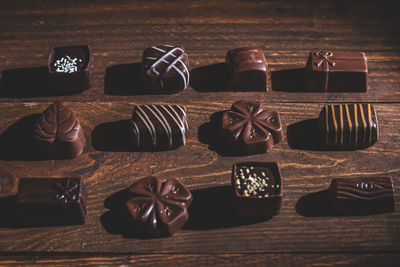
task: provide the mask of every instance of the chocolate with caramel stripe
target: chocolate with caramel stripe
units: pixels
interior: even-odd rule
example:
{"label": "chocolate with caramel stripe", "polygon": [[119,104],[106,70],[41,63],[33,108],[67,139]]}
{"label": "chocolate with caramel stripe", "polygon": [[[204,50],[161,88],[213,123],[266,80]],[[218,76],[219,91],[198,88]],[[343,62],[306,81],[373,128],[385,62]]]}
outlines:
{"label": "chocolate with caramel stripe", "polygon": [[373,213],[392,212],[394,209],[394,193],[393,182],[390,177],[372,177],[368,178],[342,178],[334,179],[331,184],[329,190],[332,211],[337,214],[347,215],[356,214],[366,214]]}
{"label": "chocolate with caramel stripe", "polygon": [[370,104],[340,104],[336,105],[328,105],[323,108],[319,116],[319,123],[323,144],[333,147],[344,148],[361,148],[370,146],[377,142],[379,135],[379,130],[377,116],[374,107]]}

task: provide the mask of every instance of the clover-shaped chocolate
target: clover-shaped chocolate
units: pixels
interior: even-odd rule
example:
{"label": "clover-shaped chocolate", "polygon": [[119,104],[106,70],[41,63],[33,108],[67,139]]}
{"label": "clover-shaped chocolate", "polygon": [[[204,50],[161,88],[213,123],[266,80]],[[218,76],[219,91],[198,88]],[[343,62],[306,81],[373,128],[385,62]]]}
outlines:
{"label": "clover-shaped chocolate", "polygon": [[181,228],[188,219],[188,208],[192,201],[192,196],[189,190],[186,189],[184,185],[175,179],[169,179],[163,183],[157,178],[152,176],[148,176],[134,183],[129,189],[131,196],[126,203],[126,207],[136,227],[143,228],[149,235],[156,236],[170,236]]}
{"label": "clover-shaped chocolate", "polygon": [[273,146],[283,140],[283,133],[282,126],[278,112],[273,110],[265,110],[261,103],[257,101],[253,102],[240,100],[236,102],[232,105],[231,110],[223,112],[221,124],[221,141],[225,147],[236,153],[248,155],[249,154],[256,154],[265,153],[273,148]]}

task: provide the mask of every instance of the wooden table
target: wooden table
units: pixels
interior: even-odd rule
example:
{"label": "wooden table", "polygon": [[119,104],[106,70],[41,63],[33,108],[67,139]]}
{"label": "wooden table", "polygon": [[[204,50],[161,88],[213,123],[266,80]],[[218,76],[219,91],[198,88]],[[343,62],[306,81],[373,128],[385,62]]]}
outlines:
{"label": "wooden table", "polygon": [[[400,191],[400,48],[400,23],[395,3],[378,4],[374,1],[297,1],[282,3],[278,1],[193,1],[182,3],[178,1],[149,2],[99,1],[60,2],[47,0],[3,3],[0,12],[0,69],[2,76],[0,107],[0,132],[4,132],[21,118],[41,112],[55,100],[62,100],[81,120],[88,143],[83,155],[76,159],[46,161],[28,160],[20,154],[11,156],[1,152],[0,170],[18,177],[53,177],[80,176],[85,180],[90,198],[87,223],[80,226],[37,228],[16,228],[6,220],[7,202],[2,201],[0,237],[0,264],[111,264],[228,265],[346,265],[350,264],[391,266],[398,264],[400,248],[400,199],[396,193],[396,211],[388,214],[365,216],[334,217],[324,213],[319,192],[327,189],[332,178],[360,176],[392,176],[396,190]],[[182,230],[170,238],[158,239],[125,238],[109,204],[119,192],[137,180],[148,175],[155,175],[161,178],[177,178],[191,189],[195,198],[192,218]],[[187,106],[190,129],[187,145],[174,151],[158,152],[100,151],[92,147],[91,132],[100,124],[130,118],[134,105],[146,103],[178,103]],[[280,111],[286,139],[268,154],[245,157],[224,156],[208,144],[207,123],[213,113],[229,108],[233,102],[240,99],[261,100],[269,107]],[[224,214],[232,163],[248,159],[279,162],[283,176],[284,200],[281,214],[267,221],[244,223]],[[332,102],[373,102],[379,117],[381,137],[377,144],[367,149],[352,151],[321,151],[308,145],[310,131],[306,122],[317,117],[323,105]],[[369,68],[369,93],[302,93],[301,73],[310,49],[325,49],[363,51],[367,53]],[[191,86],[184,92],[172,95],[145,95],[136,93],[138,67],[144,47],[163,43],[178,44],[187,48],[191,66]],[[94,50],[95,64],[94,87],[80,94],[69,96],[45,96],[43,77],[50,47],[70,44],[90,44]],[[268,92],[224,92],[221,83],[221,67],[227,50],[242,46],[253,46],[262,48],[270,65],[272,81]]]}

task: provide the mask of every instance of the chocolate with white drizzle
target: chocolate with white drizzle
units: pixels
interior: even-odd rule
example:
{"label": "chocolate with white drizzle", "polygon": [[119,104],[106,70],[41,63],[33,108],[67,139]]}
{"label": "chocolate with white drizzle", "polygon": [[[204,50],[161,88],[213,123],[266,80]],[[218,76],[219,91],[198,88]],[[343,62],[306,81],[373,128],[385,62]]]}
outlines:
{"label": "chocolate with white drizzle", "polygon": [[364,178],[338,178],[333,180],[329,188],[329,192],[332,212],[338,215],[347,215],[368,214],[388,212],[392,212],[394,209],[394,191],[393,182],[390,177],[366,177]]}
{"label": "chocolate with white drizzle", "polygon": [[254,217],[272,217],[280,213],[282,202],[282,188],[281,175],[279,167],[275,162],[241,162],[233,165],[232,176],[233,204],[234,210],[239,216]]}
{"label": "chocolate with white drizzle", "polygon": [[186,107],[179,105],[139,105],[134,108],[133,117],[131,121],[132,141],[137,148],[154,149],[173,149],[186,144],[188,125],[186,115]]}
{"label": "chocolate with white drizzle", "polygon": [[190,73],[189,72],[189,62],[188,57],[184,48],[179,46],[161,45],[156,46],[152,46],[144,50],[142,61],[142,79],[147,90],[152,92],[167,93],[172,93],[184,90],[189,84]]}

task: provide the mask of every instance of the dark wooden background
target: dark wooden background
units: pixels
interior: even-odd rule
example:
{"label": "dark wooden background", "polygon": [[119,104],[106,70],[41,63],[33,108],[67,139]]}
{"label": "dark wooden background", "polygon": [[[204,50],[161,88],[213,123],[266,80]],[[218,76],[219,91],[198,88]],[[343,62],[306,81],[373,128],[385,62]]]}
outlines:
{"label": "dark wooden background", "polygon": [[[372,176],[381,175],[393,177],[395,189],[400,190],[400,21],[396,2],[382,1],[208,1],[148,1],[140,2],[118,1],[48,1],[9,1],[0,5],[0,69],[2,73],[0,93],[0,130],[4,143],[14,142],[9,133],[20,119],[29,120],[29,115],[42,112],[53,100],[61,100],[76,113],[82,123],[88,143],[83,155],[73,160],[39,161],[25,157],[23,148],[12,154],[8,145],[0,148],[0,172],[11,172],[13,184],[3,180],[0,192],[4,197],[8,190],[15,192],[17,179],[23,177],[50,177],[79,176],[84,179],[90,196],[88,219],[86,225],[48,228],[16,228],[7,220],[9,197],[0,200],[0,264],[106,264],[229,265],[233,264],[306,265],[373,265],[396,266],[400,258],[400,199],[397,193],[395,213],[366,216],[332,217],[324,211],[324,193],[333,177]],[[192,190],[195,200],[190,219],[185,228],[170,238],[158,239],[126,238],[118,225],[112,203],[118,203],[118,193],[135,181],[148,175],[155,175],[161,178],[178,178]],[[134,105],[144,103],[179,103],[187,106],[190,129],[187,145],[174,151],[155,152],[104,151],[91,141],[91,133],[98,125],[129,118]],[[268,154],[246,157],[226,156],[209,144],[208,118],[214,113],[229,108],[233,102],[240,99],[261,100],[269,107],[280,111],[286,139]],[[283,175],[284,199],[282,213],[267,222],[244,222],[226,214],[224,206],[228,205],[227,194],[232,162],[247,160],[278,161]],[[371,148],[355,151],[320,151],[312,143],[313,123],[323,105],[329,102],[373,102],[378,112],[381,134],[379,142]],[[303,93],[302,72],[308,52],[313,49],[365,51],[369,59],[369,93]],[[138,65],[145,47],[164,43],[182,45],[188,50],[191,67],[191,86],[184,92],[172,95],[142,95],[137,84]],[[70,44],[90,44],[94,50],[95,64],[94,88],[77,95],[67,96],[49,96],[43,79],[50,47]],[[242,46],[254,46],[262,48],[270,65],[272,81],[268,92],[223,92],[223,64],[226,50]]]}

